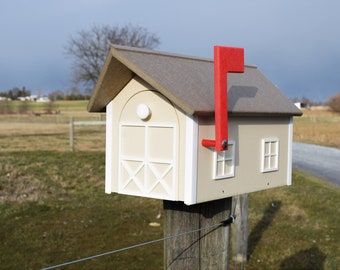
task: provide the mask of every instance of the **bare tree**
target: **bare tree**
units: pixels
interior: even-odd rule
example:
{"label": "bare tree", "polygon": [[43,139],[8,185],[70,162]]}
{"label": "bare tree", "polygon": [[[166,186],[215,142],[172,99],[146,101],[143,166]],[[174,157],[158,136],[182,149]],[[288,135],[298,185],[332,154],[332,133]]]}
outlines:
{"label": "bare tree", "polygon": [[160,43],[160,41],[156,34],[148,32],[145,28],[138,26],[133,26],[129,24],[122,27],[112,26],[107,25],[101,26],[94,26],[89,30],[84,30],[80,31],[74,36],[70,38],[65,48],[65,53],[73,59],[73,80],[76,85],[82,84],[86,87],[90,87],[92,89],[96,82],[108,52],[110,44],[124,45],[134,47],[153,49],[157,47]]}
{"label": "bare tree", "polygon": [[340,113],[340,92],[330,97],[328,101],[326,102],[326,106],[327,105],[335,112]]}

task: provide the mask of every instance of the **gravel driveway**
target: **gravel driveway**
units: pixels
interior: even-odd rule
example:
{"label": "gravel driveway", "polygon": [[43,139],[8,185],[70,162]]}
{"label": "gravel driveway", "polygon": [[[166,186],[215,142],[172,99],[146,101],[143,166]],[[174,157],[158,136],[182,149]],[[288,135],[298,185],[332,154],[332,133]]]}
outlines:
{"label": "gravel driveway", "polygon": [[293,142],[293,167],[310,173],[334,184],[340,187],[340,149],[309,144],[303,143]]}

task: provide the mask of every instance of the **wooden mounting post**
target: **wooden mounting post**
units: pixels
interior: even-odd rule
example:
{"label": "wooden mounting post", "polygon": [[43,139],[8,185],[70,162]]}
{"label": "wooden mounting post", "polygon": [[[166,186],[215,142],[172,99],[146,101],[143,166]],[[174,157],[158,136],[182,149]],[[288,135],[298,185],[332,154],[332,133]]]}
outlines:
{"label": "wooden mounting post", "polygon": [[[164,242],[164,269],[227,269],[229,257],[229,253],[230,225],[204,230],[171,239]],[[230,216],[232,198],[224,199],[188,206],[181,202],[163,201],[164,211],[164,229],[165,237],[198,229],[203,228],[217,224],[225,220]]]}
{"label": "wooden mounting post", "polygon": [[242,270],[246,269],[247,256],[248,234],[248,202],[249,198],[248,194],[241,194],[243,195],[238,195],[233,198],[233,210],[235,206],[235,211],[236,219],[231,230],[231,254],[234,267],[233,269]]}

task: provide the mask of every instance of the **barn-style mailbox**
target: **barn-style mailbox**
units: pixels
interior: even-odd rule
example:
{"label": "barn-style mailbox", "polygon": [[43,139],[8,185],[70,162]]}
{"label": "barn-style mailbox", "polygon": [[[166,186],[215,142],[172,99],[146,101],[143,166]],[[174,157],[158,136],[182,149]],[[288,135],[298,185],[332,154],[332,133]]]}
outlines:
{"label": "barn-style mailbox", "polygon": [[[113,192],[176,201],[183,201],[188,205],[291,184],[293,116],[301,115],[301,111],[254,66],[239,64],[243,59],[242,51],[236,50],[236,56],[232,52],[215,57],[215,61],[211,60],[120,46],[112,46],[88,106],[90,112],[106,112],[106,180],[105,189],[107,193]],[[222,83],[217,84],[223,88],[223,79],[227,78],[225,94],[214,91],[214,61],[216,77],[216,61],[221,59]],[[224,64],[229,63],[228,57],[236,57],[236,70],[232,67],[224,69]],[[227,128],[227,138],[220,137]]]}

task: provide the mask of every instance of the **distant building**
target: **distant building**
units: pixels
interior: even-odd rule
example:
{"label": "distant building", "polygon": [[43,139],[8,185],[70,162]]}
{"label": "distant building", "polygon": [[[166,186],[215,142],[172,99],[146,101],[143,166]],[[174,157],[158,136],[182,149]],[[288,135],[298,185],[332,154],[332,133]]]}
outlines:
{"label": "distant building", "polygon": [[37,95],[30,95],[32,96],[18,97],[17,100],[24,101],[37,101],[38,97]]}
{"label": "distant building", "polygon": [[35,101],[38,102],[50,102],[50,99],[48,97],[44,96],[40,97]]}
{"label": "distant building", "polygon": [[32,101],[37,101],[38,97],[37,95],[32,95],[28,97],[29,99],[27,100]]}

